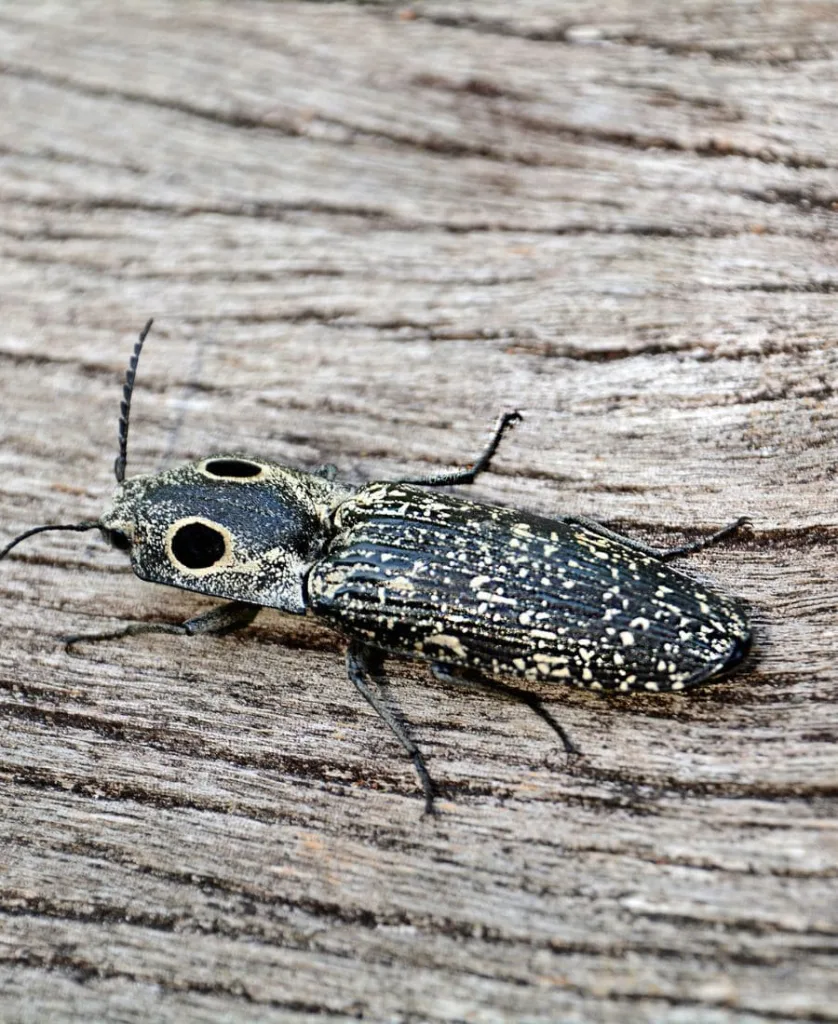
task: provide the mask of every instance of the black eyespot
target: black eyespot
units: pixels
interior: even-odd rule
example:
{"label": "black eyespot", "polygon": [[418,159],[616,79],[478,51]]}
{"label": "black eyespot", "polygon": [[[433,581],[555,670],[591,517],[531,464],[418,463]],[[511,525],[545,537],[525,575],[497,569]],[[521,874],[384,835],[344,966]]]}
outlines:
{"label": "black eyespot", "polygon": [[116,549],[124,551],[130,550],[132,543],[128,536],[121,531],[115,530],[104,530],[103,533],[107,542],[111,544]]}
{"label": "black eyespot", "polygon": [[205,472],[211,475],[221,477],[246,478],[258,476],[262,471],[262,467],[249,461],[236,459],[217,459],[208,461],[205,465]]}
{"label": "black eyespot", "polygon": [[211,567],[223,557],[226,551],[226,543],[224,535],[218,530],[204,523],[192,522],[184,525],[177,530],[171,539],[171,550],[176,560],[188,569],[202,569]]}

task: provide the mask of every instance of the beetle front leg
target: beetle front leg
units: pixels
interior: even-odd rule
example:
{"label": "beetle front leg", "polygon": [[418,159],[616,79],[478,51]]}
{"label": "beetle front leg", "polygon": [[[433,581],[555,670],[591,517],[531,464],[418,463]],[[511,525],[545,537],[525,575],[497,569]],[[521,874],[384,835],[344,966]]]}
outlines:
{"label": "beetle front leg", "polygon": [[381,699],[375,688],[375,674],[380,668],[382,656],[377,650],[354,640],[347,649],[347,671],[350,679],[358,691],[387,725],[411,759],[421,783],[425,801],[425,814],[434,814],[435,786],[429,774],[420,750],[407,733],[403,725]]}
{"label": "beetle front leg", "polygon": [[64,638],[64,648],[69,654],[74,645],[81,642],[97,642],[150,633],[164,633],[188,636],[207,634],[221,634],[245,627],[251,623],[261,609],[260,605],[244,602],[230,602],[179,624],[169,623],[134,623],[117,631],[92,634],[76,634]]}
{"label": "beetle front leg", "polygon": [[465,485],[473,483],[478,475],[487,470],[505,434],[510,427],[523,419],[518,410],[502,414],[497,423],[491,440],[474,464],[470,467],[457,469],[446,473],[431,475],[426,477],[408,478],[401,479],[393,482],[398,483],[426,486],[442,486]]}

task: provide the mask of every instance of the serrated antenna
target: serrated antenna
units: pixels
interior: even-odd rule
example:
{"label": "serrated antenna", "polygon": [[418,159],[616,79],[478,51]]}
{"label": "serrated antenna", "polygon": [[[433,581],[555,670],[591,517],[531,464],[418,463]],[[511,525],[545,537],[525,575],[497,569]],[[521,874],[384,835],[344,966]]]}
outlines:
{"label": "serrated antenna", "polygon": [[131,402],[138,362],[143,345],[153,323],[153,319],[149,319],[140,334],[135,346],[127,368],[120,407],[119,431],[118,436],[118,454],[115,460],[114,469],[117,482],[121,484],[124,480],[127,460],[127,445]]}

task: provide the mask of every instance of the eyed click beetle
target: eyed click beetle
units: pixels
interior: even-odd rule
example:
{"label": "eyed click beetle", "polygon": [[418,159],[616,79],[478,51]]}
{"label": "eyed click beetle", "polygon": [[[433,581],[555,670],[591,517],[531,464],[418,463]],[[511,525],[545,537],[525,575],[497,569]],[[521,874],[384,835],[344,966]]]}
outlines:
{"label": "eyed click beetle", "polygon": [[139,356],[152,322],[148,321],[134,348],[123,388],[115,473],[118,485],[112,501],[98,520],[28,529],[0,551],[0,560],[25,538],[49,530],[100,530],[106,541],[130,554],[133,571],[142,579],[226,599],[229,603],[180,624],[132,624],[117,632],[67,637],[66,645],[151,632],[191,635],[227,631],[250,624],[262,606],[318,617],[348,638],[348,677],[392,731],[413,762],[422,785],[426,811],[433,810],[434,787],[419,749],[380,695],[377,684],[387,654],[422,659],[439,678],[470,682],[523,700],[557,732],[568,752],[576,751],[568,736],[533,693],[504,681],[505,676],[527,681],[560,682],[599,691],[680,691],[719,676],[743,660],[752,640],[746,605],[680,573],[668,564],[675,557],[702,549],[735,532],[744,518],[697,543],[658,551],[579,516],[544,517],[512,509],[473,503],[433,489],[470,483],[489,466],[504,434],[520,417],[517,412],[502,416],[486,449],[469,469],[354,487],[336,480],[333,466],[309,473],[245,455],[221,454],[156,474],[125,478],[130,406]]}

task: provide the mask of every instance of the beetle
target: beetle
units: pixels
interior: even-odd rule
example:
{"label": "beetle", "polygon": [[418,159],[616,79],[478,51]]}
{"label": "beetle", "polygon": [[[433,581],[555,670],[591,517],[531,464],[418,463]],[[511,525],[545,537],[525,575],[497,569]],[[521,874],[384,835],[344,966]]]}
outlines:
{"label": "beetle", "polygon": [[229,603],[180,624],[133,624],[115,632],[67,637],[66,646],[151,632],[196,636],[248,626],[262,607],[316,616],[348,638],[347,667],[350,680],[388,726],[412,760],[423,789],[426,813],[433,810],[435,789],[420,750],[377,690],[386,655],[421,658],[438,678],[473,683],[523,700],[557,732],[569,754],[577,751],[569,736],[530,690],[514,686],[508,679],[570,684],[599,691],[682,691],[726,673],[743,660],[753,640],[747,605],[671,568],[670,561],[728,538],[747,521],[744,517],[701,541],[661,551],[618,534],[592,520],[571,514],[550,518],[514,509],[471,502],[436,489],[471,484],[490,464],[505,433],[521,418],[517,411],[503,414],[486,449],[470,467],[434,475],[354,486],[338,481],[332,465],[310,473],[242,454],[217,454],[170,470],[125,479],[131,403],[139,357],[152,324],[149,319],[135,345],[127,369],[120,408],[115,496],[97,521],[35,527],[19,535],[0,552],[0,560],[24,539],[48,530],[99,530],[106,540],[129,555],[133,572],[142,579],[225,599]]}

